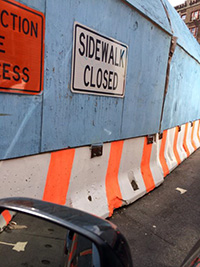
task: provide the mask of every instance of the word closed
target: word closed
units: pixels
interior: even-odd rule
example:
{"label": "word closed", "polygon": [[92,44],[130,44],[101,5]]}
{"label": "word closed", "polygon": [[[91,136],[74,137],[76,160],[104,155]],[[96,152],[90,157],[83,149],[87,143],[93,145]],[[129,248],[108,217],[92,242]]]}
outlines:
{"label": "word closed", "polygon": [[76,22],[75,21],[74,28],[73,60],[72,65],[72,92],[79,93],[84,93],[122,97],[124,96],[125,87],[125,83],[127,63],[127,46],[113,39],[104,36]]}

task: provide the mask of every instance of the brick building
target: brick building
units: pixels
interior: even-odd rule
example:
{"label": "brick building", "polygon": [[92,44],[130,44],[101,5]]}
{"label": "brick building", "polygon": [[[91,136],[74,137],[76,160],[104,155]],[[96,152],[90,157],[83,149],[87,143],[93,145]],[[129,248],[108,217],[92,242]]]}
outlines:
{"label": "brick building", "polygon": [[190,30],[193,35],[197,40],[200,44],[200,0],[186,0],[184,3],[177,6],[175,6],[175,8]]}

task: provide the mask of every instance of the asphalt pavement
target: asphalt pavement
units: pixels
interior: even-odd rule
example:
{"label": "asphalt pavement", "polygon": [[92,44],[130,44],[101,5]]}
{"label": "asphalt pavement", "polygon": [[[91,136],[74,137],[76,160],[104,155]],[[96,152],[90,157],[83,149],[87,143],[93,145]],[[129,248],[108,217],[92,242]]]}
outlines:
{"label": "asphalt pavement", "polygon": [[151,267],[175,267],[180,266],[185,257],[192,247],[200,238],[200,150],[198,150],[183,162],[170,174],[166,177],[163,184],[145,196],[129,206],[123,207],[115,211],[113,216],[110,220],[117,225],[126,238],[130,246],[134,265],[136,267],[146,266]]}

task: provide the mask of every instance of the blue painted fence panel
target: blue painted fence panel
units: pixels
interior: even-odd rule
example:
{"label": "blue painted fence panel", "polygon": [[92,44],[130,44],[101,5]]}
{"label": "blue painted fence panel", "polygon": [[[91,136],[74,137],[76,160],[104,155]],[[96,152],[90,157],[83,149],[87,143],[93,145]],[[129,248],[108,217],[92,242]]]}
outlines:
{"label": "blue painted fence panel", "polygon": [[[42,151],[46,151],[68,147],[80,146],[95,143],[121,139],[158,132],[159,127],[160,113],[157,111],[161,109],[164,89],[166,71],[170,41],[170,36],[154,25],[136,10],[122,1],[109,0],[93,1],[69,1],[61,0],[59,6],[55,0],[48,0],[46,8],[46,42],[45,51],[46,51],[45,62],[47,70],[45,80],[42,139]],[[128,70],[126,82],[125,99],[118,98],[99,96],[72,94],[70,90],[73,34],[73,26],[74,20],[101,33],[128,45],[129,46],[128,59]]]}
{"label": "blue painted fence panel", "polygon": [[200,107],[199,109],[200,97],[199,91],[200,85],[200,63],[200,47],[197,41],[193,36],[174,8],[165,0],[165,4],[169,14],[173,31],[174,31],[174,36],[178,37],[174,55],[173,56],[170,69],[169,83],[169,87],[167,92],[165,104],[163,117],[162,126],[161,130],[168,129],[172,127],[186,123],[186,122],[195,120],[200,118]]}
{"label": "blue painted fence panel", "polygon": [[41,111],[42,109],[41,96],[27,96],[12,94],[0,94],[0,133],[1,140],[0,145],[0,159],[12,158],[22,156],[39,153],[40,149],[41,120]]}
{"label": "blue painted fence panel", "polygon": [[29,7],[39,11],[43,13],[45,13],[46,0],[14,0],[25,5]]}
{"label": "blue painted fence panel", "polygon": [[168,59],[168,55],[171,38],[158,28],[149,22],[145,22],[139,17],[134,15],[134,18],[138,17],[138,27],[134,34],[132,39],[129,44],[130,47],[129,52],[129,59],[128,66],[126,92],[124,100],[123,113],[122,133],[121,137],[133,137],[156,133],[159,131],[159,126],[164,92],[166,75],[166,70]]}
{"label": "blue painted fence panel", "polygon": [[186,122],[195,120],[200,118],[200,95],[199,91],[200,85],[200,65],[192,58],[188,55],[177,45],[171,64],[170,79],[164,110],[162,126],[162,130],[186,123]]}
{"label": "blue painted fence panel", "polygon": [[[200,48],[174,9],[168,4],[167,0],[133,0],[118,1],[114,0],[86,0],[82,1],[50,0],[24,0],[20,2],[45,13],[46,20],[45,33],[45,53],[44,90],[42,94],[37,96],[0,93],[0,135],[1,139],[0,150],[0,159],[11,158],[71,147],[81,146],[96,143],[105,142],[156,133],[159,129],[170,43],[172,34],[171,27],[178,38],[178,44],[172,59],[169,86],[165,102],[162,126],[162,130],[167,129],[186,122],[200,118],[199,106],[199,74]],[[125,98],[119,98],[81,94],[74,94],[70,91],[73,37],[73,28],[74,20],[104,35],[115,39],[128,45],[128,63],[125,94]],[[172,21],[170,26],[166,13],[163,7],[163,2]]]}
{"label": "blue painted fence panel", "polygon": [[149,19],[150,19],[161,27],[166,31],[170,33],[171,35],[171,30],[169,22],[161,0],[124,0],[127,2],[135,8],[140,12],[144,14]]}

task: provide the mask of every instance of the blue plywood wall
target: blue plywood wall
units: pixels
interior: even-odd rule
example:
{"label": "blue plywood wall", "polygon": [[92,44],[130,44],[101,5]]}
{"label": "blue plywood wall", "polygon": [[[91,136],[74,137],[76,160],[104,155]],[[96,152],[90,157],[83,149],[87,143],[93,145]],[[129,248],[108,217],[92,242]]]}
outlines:
{"label": "blue plywood wall", "polygon": [[[42,150],[45,151],[63,148],[67,146],[71,147],[94,143],[103,142],[158,132],[160,115],[161,114],[157,111],[161,109],[162,103],[168,54],[170,43],[170,37],[131,7],[122,1],[109,0],[95,1],[61,1],[59,6],[55,0],[48,0],[46,10],[46,55],[45,62],[48,67],[46,74],[46,81],[44,95],[44,104],[42,138]],[[70,89],[73,35],[73,26],[74,20],[101,33],[128,45],[128,63],[126,89],[124,98],[119,98],[74,94],[71,93]]]}
{"label": "blue plywood wall", "polygon": [[[156,0],[146,1],[102,0],[75,0],[71,1],[61,0],[36,1],[24,0],[19,2],[45,13],[45,46],[44,79],[44,91],[38,96],[23,95],[0,93],[0,135],[1,139],[0,148],[0,159],[11,158],[71,147],[75,147],[151,134],[159,132],[160,120],[164,94],[168,59],[173,27],[175,35],[179,37],[177,47],[171,65],[170,81],[165,103],[161,130],[192,120],[200,118],[200,114],[198,106],[198,88],[199,80],[195,78],[200,71],[199,63],[200,53],[198,45],[185,26],[174,9],[166,1]],[[104,35],[115,39],[128,45],[128,63],[125,93],[125,98],[116,98],[108,96],[98,96],[82,94],[73,94],[70,89],[73,40],[73,28],[74,20]],[[195,72],[189,77],[186,73],[187,66],[191,66]],[[166,13],[163,4],[171,17],[171,27]],[[188,113],[183,109],[188,105]],[[181,35],[183,29],[185,35]],[[189,42],[185,39],[189,38]]]}
{"label": "blue plywood wall", "polygon": [[194,37],[190,34],[189,30],[185,24],[180,18],[179,15],[171,5],[165,0],[165,5],[169,14],[174,35],[178,37],[177,44],[170,68],[170,77],[168,90],[166,96],[166,100],[164,105],[164,109],[162,125],[161,130],[167,129],[175,126],[183,124],[187,122],[195,120],[200,118],[200,109],[199,105],[200,101],[200,47],[198,43]]}
{"label": "blue plywood wall", "polygon": [[164,113],[162,125],[162,130],[174,127],[174,126],[183,124],[187,122],[196,120],[196,119],[200,118],[200,105],[199,107],[200,99],[200,93],[199,89],[200,81],[200,74],[199,76],[200,68],[199,63],[186,53],[178,46],[175,51],[174,56],[172,60],[170,76],[170,80],[164,108]]}

